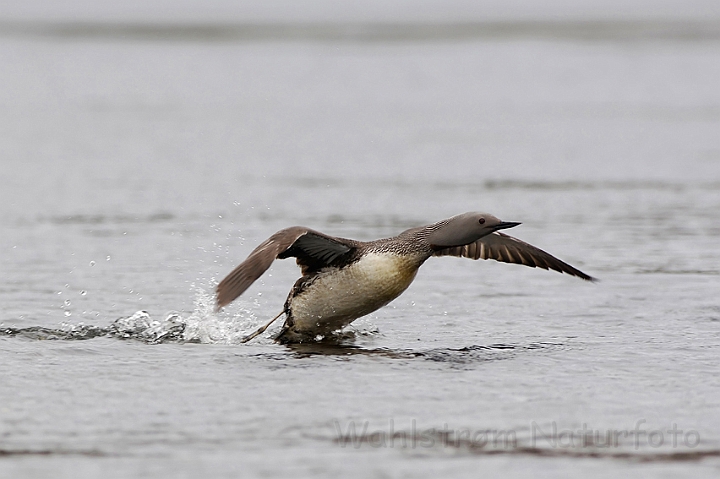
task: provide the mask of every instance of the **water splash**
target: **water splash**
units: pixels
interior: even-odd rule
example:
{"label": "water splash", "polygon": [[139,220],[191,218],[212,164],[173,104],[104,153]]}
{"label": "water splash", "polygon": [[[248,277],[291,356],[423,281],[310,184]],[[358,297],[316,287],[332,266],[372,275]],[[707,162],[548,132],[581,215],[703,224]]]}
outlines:
{"label": "water splash", "polygon": [[145,342],[154,344],[166,342],[182,342],[185,329],[185,325],[179,313],[172,312],[162,321],[152,320],[148,312],[144,311],[138,311],[129,317],[116,319],[109,327],[107,336],[111,336],[126,339],[137,339]]}
{"label": "water splash", "polygon": [[[177,343],[230,344],[240,344],[242,339],[267,319],[258,319],[254,313],[258,306],[257,298],[253,304],[243,308],[241,303],[233,308],[233,313],[215,311],[215,294],[196,286],[193,311],[185,314],[175,311],[168,312],[163,319],[154,319],[148,311],[140,310],[129,316],[118,318],[105,327],[80,323],[62,322],[58,328],[50,328],[38,326],[22,328],[8,328],[0,326],[0,336],[12,336],[35,340],[85,340],[102,337],[142,341],[149,344]],[[335,341],[353,341],[362,337],[371,338],[378,334],[378,328],[367,318],[362,318],[348,328],[332,336]],[[266,334],[255,341],[271,341]]]}
{"label": "water splash", "polygon": [[147,311],[141,310],[129,316],[118,318],[106,327],[63,322],[58,329],[36,326],[25,328],[0,328],[0,336],[13,336],[37,340],[85,340],[102,337],[137,340],[151,344],[170,343],[204,343],[239,344],[241,339],[257,326],[258,322],[253,311],[245,308],[232,315],[215,313],[214,308],[215,302],[214,295],[205,291],[200,288],[196,288],[193,311],[185,318],[180,312],[170,312],[161,320],[154,320]]}
{"label": "water splash", "polygon": [[215,305],[215,296],[197,287],[193,312],[184,320],[185,328],[183,334],[183,340],[187,342],[233,344],[239,344],[241,339],[257,326],[257,322],[254,312],[249,309],[244,308],[234,315],[230,316],[223,314],[219,314],[214,311]]}

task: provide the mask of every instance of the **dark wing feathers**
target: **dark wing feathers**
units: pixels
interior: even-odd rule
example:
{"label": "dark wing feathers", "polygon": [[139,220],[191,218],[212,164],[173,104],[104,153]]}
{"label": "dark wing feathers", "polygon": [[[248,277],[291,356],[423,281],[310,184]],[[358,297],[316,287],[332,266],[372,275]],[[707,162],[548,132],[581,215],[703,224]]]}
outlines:
{"label": "dark wing feathers", "polygon": [[299,237],[295,242],[290,249],[278,256],[280,258],[284,258],[297,255],[289,254],[293,249],[299,253],[298,258],[300,261],[304,255],[314,260],[329,264],[340,256],[349,252],[352,248],[346,244],[339,242],[324,235],[309,231],[304,235]]}
{"label": "dark wing feathers", "polygon": [[295,256],[299,265],[303,266],[303,274],[309,269],[322,267],[331,263],[340,256],[349,252],[356,247],[350,240],[331,237],[304,227],[295,226],[278,231],[252,251],[249,256],[220,282],[217,287],[217,310],[231,302],[239,296],[268,269],[274,260]]}
{"label": "dark wing feathers", "polygon": [[579,277],[585,280],[594,281],[594,278],[538,248],[508,235],[499,232],[495,232],[469,244],[436,250],[432,256],[451,256],[466,257],[472,259],[492,259],[500,262],[522,264],[527,266],[553,270]]}

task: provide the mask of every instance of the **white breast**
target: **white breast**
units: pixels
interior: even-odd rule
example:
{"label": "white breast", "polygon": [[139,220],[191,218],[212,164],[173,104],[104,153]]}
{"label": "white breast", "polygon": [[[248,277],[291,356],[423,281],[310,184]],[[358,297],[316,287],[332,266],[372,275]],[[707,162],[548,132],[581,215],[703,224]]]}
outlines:
{"label": "white breast", "polygon": [[291,299],[290,309],[296,330],[321,334],[342,328],[354,320],[380,308],[396,298],[411,284],[425,257],[402,255],[391,253],[372,253],[364,256],[358,261],[344,268],[321,272],[303,292]]}

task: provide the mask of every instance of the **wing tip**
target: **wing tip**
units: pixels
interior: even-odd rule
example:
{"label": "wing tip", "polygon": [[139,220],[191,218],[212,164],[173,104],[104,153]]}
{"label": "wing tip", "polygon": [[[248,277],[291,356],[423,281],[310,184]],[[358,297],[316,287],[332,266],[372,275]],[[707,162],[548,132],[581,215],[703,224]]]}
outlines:
{"label": "wing tip", "polygon": [[227,281],[231,276],[231,274],[218,284],[215,289],[215,305],[214,310],[216,313],[236,299],[242,293],[235,294],[232,288],[231,289],[232,284]]}
{"label": "wing tip", "polygon": [[587,281],[591,283],[597,283],[601,280],[597,278],[587,274],[575,268],[574,267],[572,271],[560,271],[563,273],[578,277],[579,278],[583,280]]}
{"label": "wing tip", "polygon": [[220,295],[216,295],[215,301],[214,312],[217,313],[225,306],[229,303],[222,301],[221,300],[219,296]]}

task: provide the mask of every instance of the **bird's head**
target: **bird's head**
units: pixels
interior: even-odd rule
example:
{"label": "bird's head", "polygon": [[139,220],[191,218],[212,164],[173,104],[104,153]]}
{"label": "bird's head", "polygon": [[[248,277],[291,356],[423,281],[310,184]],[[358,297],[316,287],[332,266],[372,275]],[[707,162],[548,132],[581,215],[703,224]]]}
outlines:
{"label": "bird's head", "polygon": [[486,213],[472,212],[458,215],[430,226],[431,231],[427,237],[428,242],[434,247],[449,247],[466,245],[494,232],[499,230],[513,227],[521,224],[516,222],[505,222],[494,216]]}

